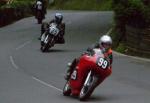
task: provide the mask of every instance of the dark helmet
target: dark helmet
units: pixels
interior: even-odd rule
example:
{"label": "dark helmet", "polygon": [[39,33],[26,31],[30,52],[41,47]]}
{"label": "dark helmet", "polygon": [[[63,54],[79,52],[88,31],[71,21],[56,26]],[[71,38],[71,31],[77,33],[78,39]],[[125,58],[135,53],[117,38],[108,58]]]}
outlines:
{"label": "dark helmet", "polygon": [[57,23],[61,23],[63,19],[63,17],[61,13],[56,13],[55,15],[55,19]]}

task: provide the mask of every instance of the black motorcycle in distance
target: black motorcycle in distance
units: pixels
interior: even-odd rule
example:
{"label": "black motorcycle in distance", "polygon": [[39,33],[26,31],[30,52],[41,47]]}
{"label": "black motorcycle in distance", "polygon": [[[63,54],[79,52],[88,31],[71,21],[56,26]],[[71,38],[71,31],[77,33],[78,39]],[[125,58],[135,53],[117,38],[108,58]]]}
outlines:
{"label": "black motorcycle in distance", "polygon": [[57,28],[57,24],[55,23],[51,23],[46,31],[42,34],[41,39],[41,51],[44,52],[48,51],[48,49],[52,47],[53,45],[54,47],[54,45],[57,41],[60,30]]}

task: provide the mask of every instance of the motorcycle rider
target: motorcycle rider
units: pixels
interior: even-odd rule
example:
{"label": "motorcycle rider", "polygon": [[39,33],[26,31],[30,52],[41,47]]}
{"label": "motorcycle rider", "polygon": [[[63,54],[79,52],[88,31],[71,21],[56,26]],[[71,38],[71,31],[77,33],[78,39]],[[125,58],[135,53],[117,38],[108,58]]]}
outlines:
{"label": "motorcycle rider", "polygon": [[41,1],[43,5],[43,13],[46,14],[47,14],[47,9],[48,1],[46,0],[38,0],[36,1]]}
{"label": "motorcycle rider", "polygon": [[[94,53],[93,49],[95,48],[99,49],[98,48],[102,50],[103,54],[107,57],[109,58],[106,58],[110,60],[110,66],[111,64],[110,68],[112,68],[113,57],[112,52],[111,45],[112,47],[112,40],[110,36],[108,35],[104,35],[100,37],[99,42],[100,43],[95,43],[97,44],[93,45],[87,49],[87,51],[82,54],[86,54],[85,53],[92,55]],[[65,78],[67,81],[70,77],[77,64],[79,60],[79,58],[75,58],[72,62],[73,63],[68,63],[69,69],[68,68],[67,72],[65,76]]]}
{"label": "motorcycle rider", "polygon": [[47,6],[46,8],[46,4],[45,0],[36,0],[36,2],[34,6],[35,12],[35,16],[37,19],[36,13],[37,15],[38,10],[39,12],[40,10],[43,17],[41,18],[45,18],[46,10]]}
{"label": "motorcycle rider", "polygon": [[[56,23],[58,28],[60,31],[58,37],[58,41],[56,41],[56,43],[60,43],[61,44],[65,43],[64,35],[65,33],[65,23],[61,20],[63,20],[63,15],[60,13],[56,13],[55,16],[54,20],[53,18],[49,23],[43,23],[41,27],[41,35],[44,33],[45,33],[45,29],[48,28],[51,23]],[[39,37],[41,38],[41,36]]]}

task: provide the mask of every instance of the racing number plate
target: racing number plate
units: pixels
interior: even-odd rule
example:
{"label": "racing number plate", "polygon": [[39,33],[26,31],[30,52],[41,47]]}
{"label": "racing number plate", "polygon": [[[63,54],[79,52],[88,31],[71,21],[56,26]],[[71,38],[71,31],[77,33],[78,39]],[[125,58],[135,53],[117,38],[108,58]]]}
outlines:
{"label": "racing number plate", "polygon": [[107,68],[109,64],[109,63],[105,58],[101,58],[101,57],[97,59],[97,65],[101,68],[105,70],[106,68],[107,70]]}

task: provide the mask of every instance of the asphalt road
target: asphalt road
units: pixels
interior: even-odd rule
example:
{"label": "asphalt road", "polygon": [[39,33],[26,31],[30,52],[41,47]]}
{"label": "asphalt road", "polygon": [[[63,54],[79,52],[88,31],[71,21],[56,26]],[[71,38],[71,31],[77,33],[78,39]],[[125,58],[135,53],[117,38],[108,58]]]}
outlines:
{"label": "asphalt road", "polygon": [[[79,56],[86,48],[94,43],[99,39],[100,35],[107,33],[111,27],[113,20],[113,12],[98,12],[66,11],[49,11],[46,17],[48,22],[53,17],[55,12],[61,12],[64,16],[64,20],[66,23],[66,32],[65,37],[66,43],[59,45],[57,44],[46,53],[42,53],[40,50],[40,42],[37,38],[39,37],[40,29],[40,25],[37,24],[35,18],[31,17],[23,19],[6,27],[0,28],[0,92],[0,103],[77,103],[80,101],[78,99],[70,97],[64,97],[62,94],[62,89],[64,85],[65,81],[63,77],[66,69],[66,64],[74,58]],[[114,54],[113,71],[112,75],[108,78],[95,90],[88,103],[150,103],[150,62],[145,60],[135,59],[131,57],[119,55],[115,53]]]}

